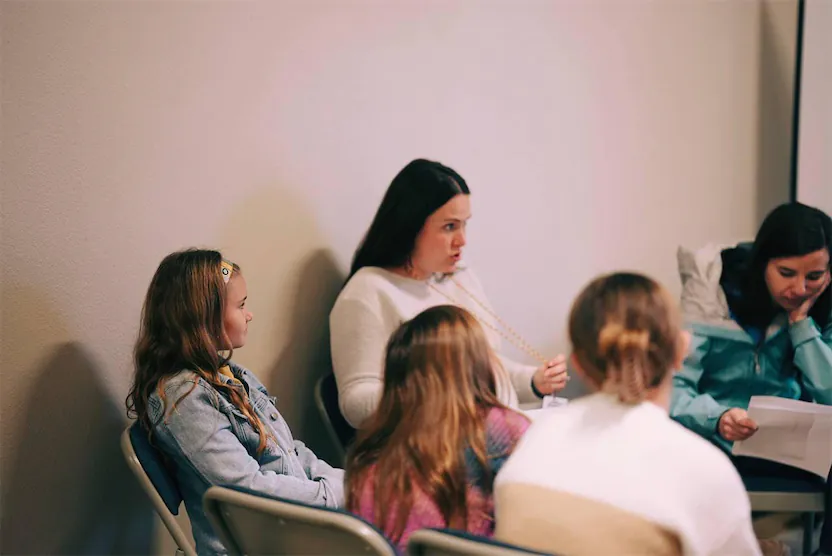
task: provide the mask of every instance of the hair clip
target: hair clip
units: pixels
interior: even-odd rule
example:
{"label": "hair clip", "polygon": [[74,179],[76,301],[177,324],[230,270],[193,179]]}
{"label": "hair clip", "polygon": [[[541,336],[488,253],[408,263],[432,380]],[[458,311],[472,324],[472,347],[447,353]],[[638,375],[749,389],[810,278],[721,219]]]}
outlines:
{"label": "hair clip", "polygon": [[233,271],[233,264],[225,260],[222,260],[221,265],[221,270],[222,278],[225,284],[229,282],[231,275]]}

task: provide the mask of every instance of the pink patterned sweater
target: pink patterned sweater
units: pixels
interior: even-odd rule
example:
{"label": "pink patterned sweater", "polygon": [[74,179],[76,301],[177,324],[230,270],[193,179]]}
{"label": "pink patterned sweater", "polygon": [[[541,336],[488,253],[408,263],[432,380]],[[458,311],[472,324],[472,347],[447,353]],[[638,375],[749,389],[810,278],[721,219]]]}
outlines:
{"label": "pink patterned sweater", "polygon": [[[468,514],[467,532],[476,535],[491,537],[494,531],[493,480],[499,470],[512,452],[517,442],[529,426],[529,421],[524,415],[508,409],[493,408],[487,413],[486,434],[489,476],[470,451],[466,453],[469,483],[469,489],[467,494]],[[448,527],[437,505],[422,492],[416,491],[414,499],[414,503],[401,538],[396,544],[399,551],[403,554],[410,535],[417,530],[427,528],[441,528]],[[373,508],[374,496],[375,469],[371,468],[364,483],[360,498],[357,514],[383,531],[390,531],[395,523],[396,512],[391,512],[384,521],[375,519]]]}

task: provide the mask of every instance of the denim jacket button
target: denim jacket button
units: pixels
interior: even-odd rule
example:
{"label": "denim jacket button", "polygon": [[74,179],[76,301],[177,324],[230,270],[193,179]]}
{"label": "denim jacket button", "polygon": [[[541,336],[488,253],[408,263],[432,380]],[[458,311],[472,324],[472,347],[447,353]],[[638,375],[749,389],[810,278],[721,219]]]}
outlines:
{"label": "denim jacket button", "polygon": [[270,418],[274,421],[276,421],[278,417],[277,413],[272,413],[270,416]]}

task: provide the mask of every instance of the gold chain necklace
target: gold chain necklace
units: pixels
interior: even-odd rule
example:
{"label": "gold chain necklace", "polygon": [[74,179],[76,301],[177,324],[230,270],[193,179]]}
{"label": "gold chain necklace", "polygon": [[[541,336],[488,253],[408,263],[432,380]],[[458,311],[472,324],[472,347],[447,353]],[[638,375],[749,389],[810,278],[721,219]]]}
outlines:
{"label": "gold chain necklace", "polygon": [[[508,335],[496,326],[474,314],[478,321],[482,324],[493,330],[504,339],[519,349],[525,352],[537,360],[544,365],[548,365],[548,360],[537,350],[535,349],[526,341],[510,326],[492,310],[453,277],[449,280],[452,282],[469,297],[485,312],[506,329]],[[435,291],[447,299],[453,304],[461,307],[461,304],[454,298],[437,287],[430,279],[427,284]]]}

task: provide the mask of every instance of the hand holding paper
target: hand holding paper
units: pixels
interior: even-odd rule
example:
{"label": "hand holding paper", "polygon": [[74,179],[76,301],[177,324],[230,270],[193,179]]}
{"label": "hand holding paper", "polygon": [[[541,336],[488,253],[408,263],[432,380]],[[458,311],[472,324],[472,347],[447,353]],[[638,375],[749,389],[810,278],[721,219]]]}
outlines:
{"label": "hand holding paper", "polygon": [[746,410],[739,408],[732,408],[723,414],[720,419],[718,426],[720,435],[727,440],[732,441],[744,440],[752,436],[758,430],[758,426],[756,422],[748,416]]}
{"label": "hand holding paper", "polygon": [[826,478],[832,464],[832,407],[771,396],[753,396],[750,401],[747,417],[758,425],[758,429],[753,435],[734,443],[732,454],[756,457],[781,463],[806,470]]}

